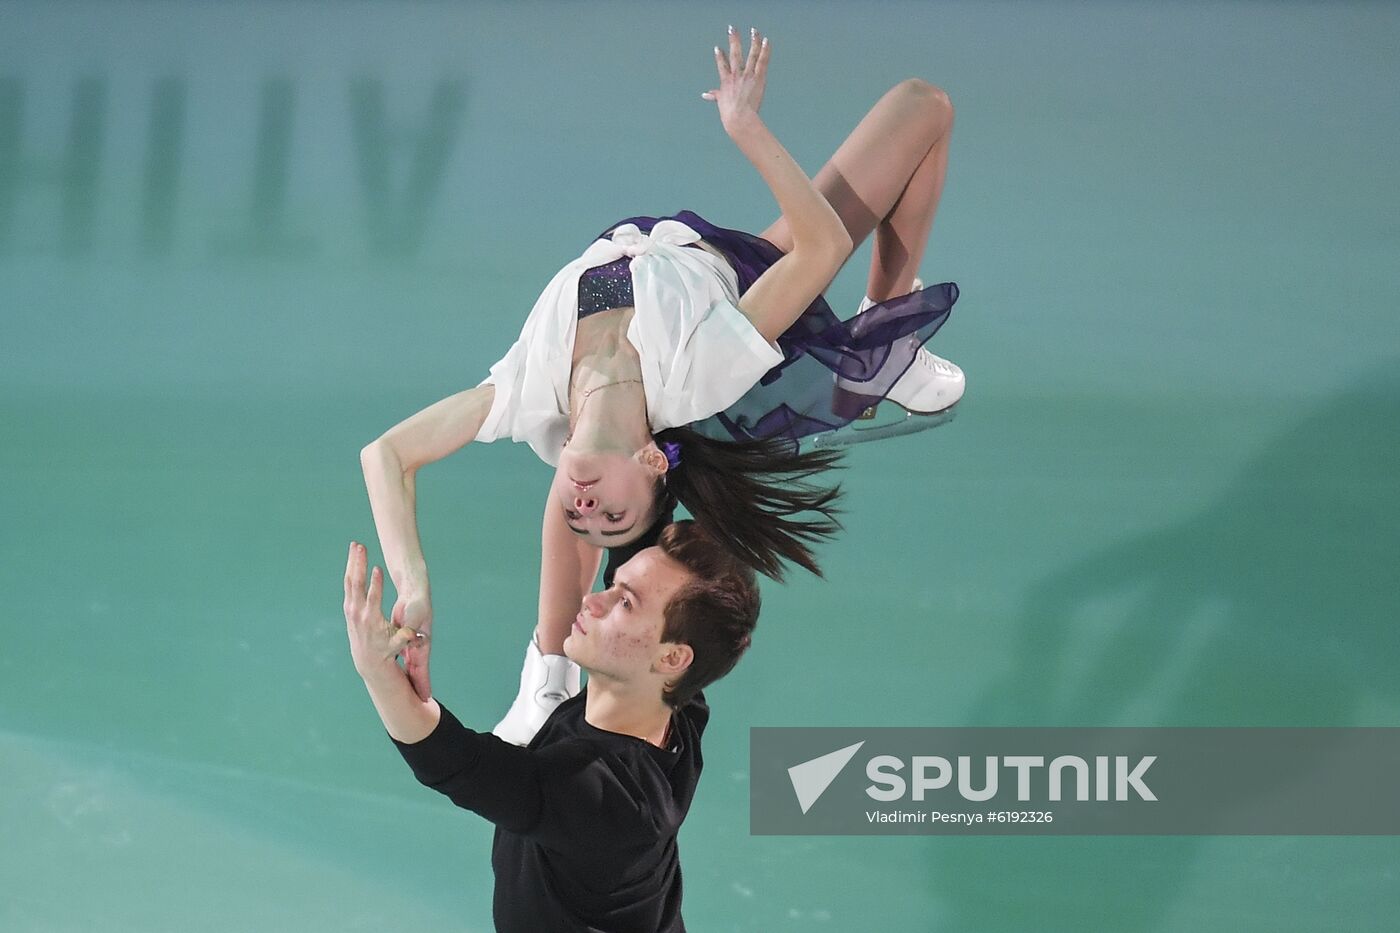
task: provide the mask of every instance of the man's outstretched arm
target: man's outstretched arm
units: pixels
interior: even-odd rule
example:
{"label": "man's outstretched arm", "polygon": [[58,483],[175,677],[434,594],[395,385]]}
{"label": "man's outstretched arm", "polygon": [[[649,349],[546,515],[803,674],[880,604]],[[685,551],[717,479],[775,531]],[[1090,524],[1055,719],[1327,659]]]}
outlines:
{"label": "man's outstretched arm", "polygon": [[367,552],[363,545],[352,541],[346,568],[344,609],[351,652],[356,670],[362,678],[384,726],[391,737],[402,743],[419,743],[434,731],[442,714],[435,699],[422,700],[418,697],[406,673],[398,664],[396,659],[401,650],[425,636],[410,628],[393,626],[382,614],[382,573],[379,567],[373,568],[366,591]]}
{"label": "man's outstretched arm", "polygon": [[388,733],[420,782],[511,832],[528,835],[559,851],[589,850],[603,834],[619,839],[637,831],[650,817],[640,813],[632,781],[619,781],[606,763],[576,750],[544,760],[536,752],[507,743],[492,734],[469,730],[434,700],[420,701],[407,675],[394,658],[419,635],[410,628],[393,626],[382,614],[382,572],[374,567],[366,586],[367,553],[362,545],[352,543],[345,578],[345,612],[352,657]]}

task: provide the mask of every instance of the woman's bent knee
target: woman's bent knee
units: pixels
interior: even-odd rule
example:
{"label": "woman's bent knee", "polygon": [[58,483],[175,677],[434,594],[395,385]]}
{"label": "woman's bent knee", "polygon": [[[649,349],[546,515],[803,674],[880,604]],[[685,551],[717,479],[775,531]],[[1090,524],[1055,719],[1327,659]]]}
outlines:
{"label": "woman's bent knee", "polygon": [[920,106],[926,108],[936,117],[941,120],[951,120],[953,115],[953,106],[947,93],[941,88],[921,78],[911,77],[897,85],[897,90]]}

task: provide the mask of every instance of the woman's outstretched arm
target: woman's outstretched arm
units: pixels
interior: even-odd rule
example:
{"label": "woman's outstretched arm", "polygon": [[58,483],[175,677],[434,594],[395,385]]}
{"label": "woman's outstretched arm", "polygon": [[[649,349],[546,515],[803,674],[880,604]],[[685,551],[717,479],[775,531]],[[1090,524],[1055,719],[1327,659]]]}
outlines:
{"label": "woman's outstretched arm", "polygon": [[603,550],[582,539],[568,527],[558,503],[551,497],[545,504],[542,533],[539,611],[535,635],[542,654],[563,654],[563,642],[569,634],[574,619],[581,609],[583,597],[591,591],[600,566]]}
{"label": "woman's outstretched arm", "polygon": [[758,278],[743,296],[738,306],[767,340],[776,340],[828,285],[852,251],[852,241],[840,216],[759,117],[771,45],[754,30],[748,55],[744,58],[739,36],[731,30],[728,55],[715,48],[721,87],[702,96],[717,102],[725,130],[767,183],[790,227],[793,249]]}
{"label": "woman's outstretched arm", "polygon": [[[416,472],[422,465],[442,459],[474,440],[490,411],[495,389],[487,384],[445,398],[396,425],[361,450],[360,458],[380,545],[397,594],[391,621],[427,633],[431,630],[432,614],[428,574],[416,523]],[[427,662],[431,640],[404,652],[407,672],[419,696],[426,701],[431,695]]]}

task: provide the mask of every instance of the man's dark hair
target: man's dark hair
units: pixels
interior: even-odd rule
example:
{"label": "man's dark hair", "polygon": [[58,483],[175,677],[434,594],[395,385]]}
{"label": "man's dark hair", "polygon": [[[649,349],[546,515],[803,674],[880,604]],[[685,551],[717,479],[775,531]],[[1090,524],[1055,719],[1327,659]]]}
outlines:
{"label": "man's dark hair", "polygon": [[754,569],[733,556],[693,521],[685,520],[665,526],[657,543],[667,556],[689,570],[693,577],[671,599],[665,608],[661,642],[689,644],[694,658],[685,672],[663,692],[663,700],[675,709],[684,705],[702,689],[729,673],[750,644],[761,602]]}

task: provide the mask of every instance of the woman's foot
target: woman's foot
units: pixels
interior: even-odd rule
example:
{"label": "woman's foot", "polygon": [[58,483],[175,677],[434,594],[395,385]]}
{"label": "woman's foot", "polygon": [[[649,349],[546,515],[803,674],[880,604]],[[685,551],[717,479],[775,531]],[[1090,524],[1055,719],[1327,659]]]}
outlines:
{"label": "woman's foot", "polygon": [[919,347],[910,367],[885,396],[911,413],[923,415],[945,411],[960,400],[965,390],[965,375],[958,366]]}
{"label": "woman's foot", "polygon": [[580,692],[581,670],[575,662],[563,655],[543,655],[532,636],[522,669],[519,689],[514,702],[505,717],[491,731],[505,741],[520,746],[527,746],[557,706]]}
{"label": "woman's foot", "polygon": [[[907,338],[916,348],[915,357],[909,368],[885,396],[912,414],[929,415],[946,411],[960,400],[965,390],[965,375],[957,365],[924,349],[916,336]],[[858,397],[861,392],[861,383],[837,378],[838,393],[852,393]],[[865,296],[857,311],[862,312],[877,303]],[[915,277],[911,294],[925,287],[920,279]]]}

